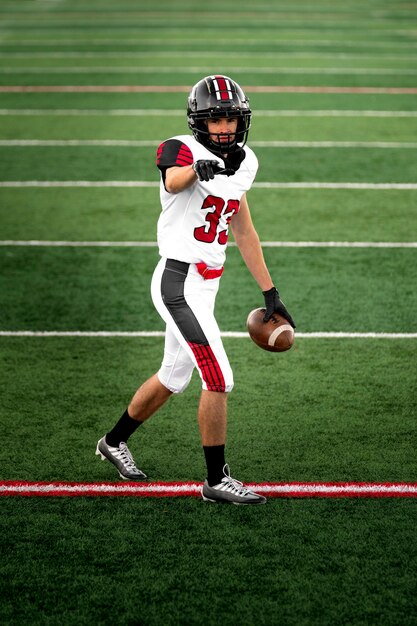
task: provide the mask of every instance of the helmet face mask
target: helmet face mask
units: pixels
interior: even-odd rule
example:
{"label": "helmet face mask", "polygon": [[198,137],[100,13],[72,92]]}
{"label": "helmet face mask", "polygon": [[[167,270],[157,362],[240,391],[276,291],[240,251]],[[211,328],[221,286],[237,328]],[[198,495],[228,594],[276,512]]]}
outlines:
{"label": "helmet face mask", "polygon": [[[196,140],[215,154],[221,156],[234,152],[246,143],[251,121],[251,111],[249,107],[249,102],[239,85],[229,78],[221,75],[205,77],[194,86],[189,96],[187,110],[188,124]],[[207,120],[216,118],[237,118],[237,126],[236,133],[232,134],[229,141],[220,140],[228,135],[224,133],[217,134],[217,141],[210,138],[217,133],[209,133],[207,126]]]}

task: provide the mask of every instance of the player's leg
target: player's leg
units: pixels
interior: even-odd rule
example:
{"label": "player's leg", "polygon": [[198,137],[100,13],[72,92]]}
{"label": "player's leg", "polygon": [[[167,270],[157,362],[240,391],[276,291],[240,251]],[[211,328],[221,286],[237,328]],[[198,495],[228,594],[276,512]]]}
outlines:
{"label": "player's leg", "polygon": [[171,396],[172,392],[163,385],[159,379],[158,374],[155,374],[139,387],[130,402],[127,411],[130,418],[137,422],[142,423],[151,417]]}
{"label": "player's leg", "polygon": [[[224,446],[226,442],[227,422],[227,404],[228,394],[202,390],[200,400],[198,412],[198,419],[202,445],[205,446]],[[223,474],[221,473],[220,479]],[[221,470],[223,469],[223,463]]]}
{"label": "player's leg", "polygon": [[138,480],[145,479],[146,475],[137,467],[127,444],[129,438],[143,422],[148,419],[165,403],[172,394],[159,380],[156,373],[138,388],[127,409],[112,429],[98,441],[96,452],[103,460],[107,459],[116,466],[120,476],[127,480]]}
{"label": "player's leg", "polygon": [[207,481],[208,485],[213,486],[221,483],[224,476],[224,468],[226,464],[225,455],[225,449],[227,429],[227,407],[228,393],[209,391],[202,389],[198,411],[198,419],[200,434],[207,470]]}
{"label": "player's leg", "polygon": [[240,504],[262,504],[266,502],[265,498],[251,491],[230,476],[229,468],[225,460],[225,448],[227,424],[227,404],[228,394],[203,390],[201,394],[198,416],[201,436],[207,467],[207,478],[203,485],[202,494],[204,501]]}
{"label": "player's leg", "polygon": [[230,477],[225,459],[225,447],[227,420],[227,397],[233,386],[233,376],[214,315],[214,305],[219,283],[218,279],[205,281],[198,273],[193,265],[162,259],[155,271],[152,283],[152,298],[158,311],[196,366],[201,377],[203,389],[198,413],[200,430],[208,472],[208,476],[203,489],[203,497],[207,500],[245,504],[263,503],[266,499],[251,492]]}
{"label": "player's leg", "polygon": [[96,452],[103,460],[108,460],[115,465],[121,478],[128,480],[141,480],[147,477],[136,465],[127,444],[129,438],[143,422],[150,418],[168,399],[173,394],[159,380],[156,373],[138,388],[128,407],[119,420],[109,432],[98,441]]}
{"label": "player's leg", "polygon": [[174,334],[167,327],[165,339],[164,357],[159,371],[139,387],[131,400],[127,409],[112,429],[98,443],[96,453],[100,455],[103,460],[107,459],[116,466],[121,476],[126,479],[145,479],[145,474],[137,468],[132,456],[126,444],[130,437],[144,421],[148,419],[170,398],[173,393],[180,393],[186,388],[190,381],[194,365],[193,361],[178,342]]}

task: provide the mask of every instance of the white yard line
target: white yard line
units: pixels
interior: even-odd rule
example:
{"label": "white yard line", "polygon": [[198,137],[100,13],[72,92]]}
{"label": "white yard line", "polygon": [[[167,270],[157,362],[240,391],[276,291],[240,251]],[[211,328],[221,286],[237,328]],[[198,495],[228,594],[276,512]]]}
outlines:
{"label": "white yard line", "polygon": [[336,189],[379,190],[413,190],[417,189],[417,183],[391,183],[347,182],[263,182],[258,183],[254,183],[252,187],[254,188],[283,189]]}
{"label": "white yard line", "polygon": [[[209,74],[211,69],[207,66],[176,66],[175,68],[168,66],[69,66],[62,67],[50,66],[41,67],[26,66],[2,66],[1,71],[5,74],[72,74],[76,73],[83,74],[150,74],[170,74],[174,71],[183,74]],[[413,76],[417,75],[417,70],[410,68],[359,68],[350,67],[342,68],[332,67],[324,68],[302,67],[256,67],[226,66],[222,68],[226,74],[238,72],[242,74],[269,74],[334,75],[362,75]]]}
{"label": "white yard line", "polygon": [[[52,46],[86,44],[94,46],[111,44],[116,45],[121,45],[138,44],[138,38],[113,38],[109,37],[103,38],[91,36],[93,38],[87,38],[34,39],[23,37],[16,39],[2,40],[0,45],[5,46],[21,47],[37,45],[44,46]],[[281,39],[277,42],[281,45],[286,44],[295,45],[303,45],[337,46],[375,48],[393,48],[409,50],[417,46],[417,42],[400,42],[377,40],[352,40],[326,39]],[[162,45],[177,44],[183,41],[181,38],[175,38],[171,37],[163,38],[149,38],[145,36],[141,36],[140,42],[149,45]],[[239,38],[233,37],[234,44],[243,44],[247,46],[259,45],[260,43],[264,43],[264,39],[252,38]],[[192,42],[200,44],[207,43],[212,44],[213,40],[204,36],[193,38],[187,37],[187,44]],[[230,39],[216,39],[217,45],[230,45]]]}
{"label": "white yard line", "polygon": [[[153,248],[158,246],[157,241],[74,241],[52,240],[0,240],[0,247],[89,247],[98,247],[102,248],[111,247],[126,247]],[[417,248],[417,242],[358,242],[334,241],[261,241],[261,247],[284,248],[389,248]],[[230,242],[228,247],[233,247],[237,244]]]}
{"label": "white yard line", "polygon": [[256,115],[268,117],[378,117],[392,117],[396,118],[407,117],[417,117],[417,111],[374,110],[341,110],[336,110],[257,110]]}
{"label": "white yard line", "polygon": [[[1,85],[0,93],[189,93],[191,85],[5,85]],[[366,86],[362,87],[328,86],[307,86],[257,85],[249,85],[243,87],[249,93],[308,93],[331,94],[359,94],[406,95],[417,94],[417,87],[374,87]]]}
{"label": "white yard line", "polygon": [[[98,109],[0,109],[0,115],[9,116],[98,116],[165,116],[169,117],[174,116],[181,116],[185,117],[185,109]],[[417,116],[417,111],[413,111],[410,116]]]}
{"label": "white yard line", "polygon": [[[123,117],[128,116],[160,116],[165,117],[178,116],[185,117],[185,110],[179,109],[0,109],[0,115],[7,116],[119,116]],[[260,118],[263,117],[377,117],[400,118],[417,117],[417,111],[373,110],[256,110],[256,116]]]}
{"label": "white yard line", "polygon": [[417,148],[417,142],[393,142],[371,141],[366,142],[356,141],[252,141],[250,145],[254,147],[275,148],[359,148],[388,149],[413,149]]}
{"label": "white yard line", "polygon": [[211,61],[214,56],[223,59],[223,65],[227,59],[235,59],[239,62],[245,59],[251,60],[255,58],[276,60],[289,58],[310,59],[328,59],[332,60],[339,59],[345,60],[354,59],[378,61],[382,59],[392,61],[417,61],[417,54],[395,54],[383,53],[369,54],[345,52],[324,52],[308,51],[266,52],[249,50],[244,52],[238,51],[231,51],[229,46],[229,50],[201,51],[158,50],[134,51],[23,51],[19,52],[7,51],[0,52],[0,59],[17,58],[27,59],[40,58],[73,58],[80,59],[91,58],[95,59],[124,58],[148,58],[152,59],[159,58],[166,59],[178,58],[182,59],[187,58],[207,58]]}
{"label": "white yard line", "polygon": [[159,146],[162,140],[116,140],[108,139],[100,140],[96,139],[86,140],[73,139],[69,140],[54,140],[32,139],[12,140],[0,140],[0,146],[9,147],[20,147],[79,147],[87,146],[108,147],[155,147]]}
{"label": "white yard line", "polygon": [[81,180],[73,181],[27,181],[0,181],[0,187],[21,188],[27,187],[44,188],[74,187],[89,188],[97,187],[98,188],[148,188],[159,187],[160,183],[156,181],[85,181]]}
{"label": "white yard line", "polygon": [[156,241],[61,241],[57,240],[53,241],[49,240],[0,240],[0,246],[33,247],[149,247],[153,248],[158,246]]}
{"label": "white yard line", "polygon": [[[4,139],[0,141],[0,146],[7,147],[85,147],[89,146],[100,147],[158,147],[163,140],[130,140],[108,139],[73,139],[67,140],[55,139],[51,140],[39,139]],[[333,148],[361,148],[384,149],[417,149],[417,142],[391,142],[371,141],[367,142],[355,141],[252,141],[250,145],[254,147],[263,148],[320,148],[324,149]]]}
{"label": "white yard line", "polygon": [[[1,330],[0,337],[22,337],[45,338],[61,337],[98,338],[111,338],[115,337],[128,338],[138,338],[165,337],[165,331],[28,331],[23,331]],[[296,338],[311,339],[417,339],[417,333],[406,333],[364,332],[296,332]],[[249,339],[248,332],[243,332],[223,331],[220,335],[225,338]]]}
{"label": "white yard line", "polygon": [[[252,188],[281,189],[346,189],[369,190],[417,190],[417,183],[381,183],[359,182],[261,182],[252,184]],[[23,181],[0,181],[0,188],[81,188],[159,188],[159,181],[88,181],[82,180],[70,181],[48,181],[27,180]]]}
{"label": "white yard line", "polygon": [[[40,338],[63,337],[108,338],[117,337],[136,338],[165,337],[165,331],[0,331],[0,337],[35,337]],[[344,332],[312,332],[308,333],[296,332],[296,338],[332,339],[417,339],[417,333],[380,333],[370,332],[366,333]],[[223,338],[235,338],[240,339],[249,337],[246,332],[238,332],[226,331],[220,333]]]}
{"label": "white yard line", "polygon": [[[325,247],[334,248],[417,248],[417,242],[357,242],[335,241],[326,241],[322,242],[310,241],[293,241],[289,242],[283,241],[265,241],[261,243],[262,247],[277,247],[314,248],[321,248]],[[232,243],[228,245],[233,245]]]}

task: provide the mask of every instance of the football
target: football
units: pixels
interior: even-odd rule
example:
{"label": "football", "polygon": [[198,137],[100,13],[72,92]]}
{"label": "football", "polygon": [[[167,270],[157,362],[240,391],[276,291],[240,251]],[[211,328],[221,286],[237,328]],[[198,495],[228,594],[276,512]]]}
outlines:
{"label": "football", "polygon": [[247,327],[250,338],[261,348],[268,351],[277,352],[283,352],[289,350],[292,346],[294,342],[294,330],[287,320],[275,312],[267,323],[263,319],[265,312],[265,308],[257,308],[250,312],[247,319]]}

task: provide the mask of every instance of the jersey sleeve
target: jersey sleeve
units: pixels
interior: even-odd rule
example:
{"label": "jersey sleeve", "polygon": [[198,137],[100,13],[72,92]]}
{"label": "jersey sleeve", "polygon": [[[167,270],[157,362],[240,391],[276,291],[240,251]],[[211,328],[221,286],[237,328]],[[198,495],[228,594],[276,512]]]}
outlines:
{"label": "jersey sleeve", "polygon": [[194,160],[193,155],[189,147],[178,139],[169,139],[161,144],[158,149],[156,163],[157,167],[164,173],[167,168],[175,166],[183,167],[192,164]]}

